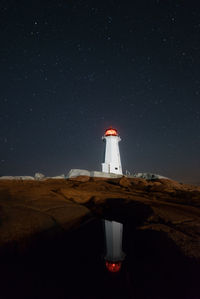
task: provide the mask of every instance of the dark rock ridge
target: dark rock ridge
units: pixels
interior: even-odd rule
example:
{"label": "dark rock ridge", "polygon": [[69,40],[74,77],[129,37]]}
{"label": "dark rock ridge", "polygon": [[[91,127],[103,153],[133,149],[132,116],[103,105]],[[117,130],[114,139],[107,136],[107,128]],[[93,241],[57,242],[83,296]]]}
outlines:
{"label": "dark rock ridge", "polygon": [[[69,255],[81,255],[89,265],[94,256],[95,249],[101,255],[103,238],[99,236],[101,229],[98,221],[102,218],[124,222],[124,245],[127,256],[125,263],[126,273],[122,271],[124,278],[127,295],[125,298],[132,298],[133,293],[136,298],[185,298],[196,299],[200,298],[198,283],[200,259],[200,187],[186,185],[167,179],[147,180],[140,178],[132,178],[122,177],[113,179],[84,176],[67,179],[51,179],[43,181],[25,180],[0,180],[0,248],[1,266],[6,275],[1,276],[4,286],[1,298],[10,298],[14,295],[7,288],[10,282],[17,281],[16,286],[12,289],[20,293],[21,298],[35,298],[35,294],[27,296],[27,292],[36,288],[28,281],[24,292],[18,285],[19,281],[18,274],[10,274],[19,272],[19,264],[21,271],[19,277],[26,280],[27,274],[31,272],[30,279],[35,280],[34,273],[45,276],[56,285],[53,292],[51,287],[45,288],[49,298],[55,298],[59,289],[60,298],[66,298],[66,291],[61,276],[58,282],[54,272],[61,271],[57,263],[61,263],[73,273],[73,261],[63,262],[63,258],[70,259]],[[112,291],[109,296],[101,292],[97,295],[88,293],[84,296],[77,294],[68,298],[112,298]],[[77,257],[77,261],[82,264],[78,274],[84,275],[84,260]],[[38,282],[38,294],[37,298],[44,298],[43,288]],[[90,237],[85,235],[84,229],[91,227],[90,222],[93,226]],[[94,249],[90,251],[90,258],[87,258],[88,246]],[[97,261],[100,275],[104,273]],[[101,288],[95,280],[92,285]],[[173,288],[175,293],[170,293]],[[78,262],[74,262],[76,268]],[[73,286],[74,281],[69,285]],[[163,287],[165,291],[161,291]]]}

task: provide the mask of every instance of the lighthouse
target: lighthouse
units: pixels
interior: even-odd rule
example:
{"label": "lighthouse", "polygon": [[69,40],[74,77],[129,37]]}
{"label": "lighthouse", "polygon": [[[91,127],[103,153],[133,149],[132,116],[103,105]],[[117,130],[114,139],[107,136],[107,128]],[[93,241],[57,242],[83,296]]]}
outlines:
{"label": "lighthouse", "polygon": [[[106,249],[105,260],[106,268],[111,272],[119,272],[121,268],[125,255],[122,248],[123,224],[115,221],[105,220],[104,219],[105,237],[105,244]],[[102,137],[103,141],[106,141],[105,156],[104,163],[102,163],[102,172],[120,174],[122,174],[122,169],[119,148],[119,142],[121,139],[118,134],[117,130],[113,128],[108,128],[105,132],[104,136]]]}
{"label": "lighthouse", "polygon": [[122,174],[122,169],[120,155],[119,146],[119,142],[121,139],[118,134],[117,130],[113,128],[110,128],[106,130],[104,136],[101,138],[106,142],[105,153],[105,160],[103,164],[102,162],[102,172],[111,173]]}

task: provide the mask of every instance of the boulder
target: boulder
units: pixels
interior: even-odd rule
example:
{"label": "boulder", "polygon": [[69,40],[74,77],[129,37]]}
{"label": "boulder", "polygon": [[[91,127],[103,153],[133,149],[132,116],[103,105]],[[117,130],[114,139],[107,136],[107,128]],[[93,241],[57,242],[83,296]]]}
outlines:
{"label": "boulder", "polygon": [[67,178],[71,178],[81,176],[86,176],[90,177],[90,171],[82,169],[71,169],[68,174],[67,177]]}
{"label": "boulder", "polygon": [[0,177],[1,180],[34,180],[34,177],[30,176],[4,176]]}
{"label": "boulder", "polygon": [[63,174],[61,175],[50,177],[52,179],[65,179],[65,175]]}
{"label": "boulder", "polygon": [[151,180],[164,179],[168,179],[165,177],[157,174],[151,173],[135,173],[135,174],[131,176],[132,175],[128,176],[130,175],[126,176],[129,177],[143,178],[147,180]]}
{"label": "boulder", "polygon": [[13,176],[2,176],[1,175],[0,180],[13,180],[16,178]]}
{"label": "boulder", "polygon": [[43,180],[45,177],[45,175],[41,173],[35,173],[35,180]]}

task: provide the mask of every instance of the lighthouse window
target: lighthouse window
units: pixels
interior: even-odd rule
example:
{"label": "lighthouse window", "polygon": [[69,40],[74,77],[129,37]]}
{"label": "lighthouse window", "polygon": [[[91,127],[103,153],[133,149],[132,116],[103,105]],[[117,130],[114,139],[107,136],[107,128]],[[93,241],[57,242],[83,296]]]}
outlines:
{"label": "lighthouse window", "polygon": [[119,168],[115,167],[115,171],[116,170]]}

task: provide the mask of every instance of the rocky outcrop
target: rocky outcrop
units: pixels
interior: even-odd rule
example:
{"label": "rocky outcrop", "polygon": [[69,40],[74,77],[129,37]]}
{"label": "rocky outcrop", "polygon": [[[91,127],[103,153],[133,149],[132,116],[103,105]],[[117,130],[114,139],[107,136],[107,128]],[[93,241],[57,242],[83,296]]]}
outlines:
{"label": "rocky outcrop", "polygon": [[150,173],[136,173],[133,175],[128,175],[128,177],[143,178],[147,180],[151,180],[162,179],[169,179],[166,177],[162,176],[158,174]]}
{"label": "rocky outcrop", "polygon": [[45,175],[41,173],[35,173],[35,180],[41,180],[45,178]]}
{"label": "rocky outcrop", "polygon": [[[83,176],[93,177],[106,178],[118,178],[124,176],[121,174],[109,173],[98,171],[90,171],[82,169],[71,169],[68,174],[67,177],[69,178]],[[135,173],[131,175],[130,173],[125,175],[128,178],[142,178],[146,180],[151,180],[164,179],[168,179],[168,178],[157,174],[151,173]]]}
{"label": "rocky outcrop", "polygon": [[30,176],[2,176],[1,175],[0,180],[34,180],[34,177]]}
{"label": "rocky outcrop", "polygon": [[32,238],[38,234],[58,230],[66,230],[77,225],[90,215],[90,210],[86,207],[82,205],[76,204],[71,200],[65,199],[61,194],[57,193],[57,188],[65,185],[65,180],[59,180],[59,185],[55,184],[57,180],[43,181],[29,181],[1,180],[0,185],[0,252],[4,252],[4,249],[7,250],[8,246],[12,247],[20,251],[25,249],[31,241]]}
{"label": "rocky outcrop", "polygon": [[[70,289],[70,298],[116,298],[118,294],[116,279],[113,283],[113,288],[110,288],[110,280],[106,277],[103,284],[104,275],[99,261],[103,249],[100,220],[105,218],[110,220],[121,221],[124,225],[124,250],[127,255],[124,268],[119,283],[124,279],[124,288],[120,294],[120,298],[133,298],[124,295],[125,290],[134,294],[134,298],[179,299],[194,299],[199,298],[198,280],[200,272],[200,187],[182,184],[168,179],[146,180],[142,178],[130,178],[124,177],[112,178],[92,177],[84,175],[77,177],[72,177],[68,179],[25,180],[0,180],[0,245],[1,269],[2,274],[0,278],[3,286],[0,292],[0,298],[12,298],[15,293],[22,298],[56,298],[61,291],[60,298],[67,298]],[[99,286],[98,282],[105,287],[107,296],[94,297],[94,293]],[[88,291],[88,285],[95,288],[89,297]],[[87,294],[82,297],[84,286]],[[77,288],[77,284],[83,287]]]}
{"label": "rocky outcrop", "polygon": [[89,177],[90,175],[90,171],[82,169],[71,169],[68,174],[67,177],[70,178],[81,176],[87,176]]}
{"label": "rocky outcrop", "polygon": [[[140,178],[128,178],[124,177],[115,179],[91,178],[87,175],[66,180],[59,179],[55,180],[51,179],[43,181],[20,181],[0,180],[0,245],[25,238],[37,233],[48,230],[56,226],[67,229],[75,224],[80,222],[82,218],[91,216],[91,214],[104,218],[105,216],[117,219],[123,222],[129,217],[140,219],[138,227],[141,229],[150,229],[158,231],[162,230],[177,244],[184,253],[189,256],[200,257],[199,243],[200,191],[200,187],[188,185],[184,185],[174,181],[164,179],[160,179],[155,181],[150,181]],[[144,212],[146,208],[150,211],[147,216]]]}
{"label": "rocky outcrop", "polygon": [[71,169],[68,174],[67,177],[68,178],[75,178],[81,176],[93,177],[104,178],[118,178],[124,176],[122,175],[121,175],[113,173],[107,173],[99,171],[90,171],[82,169]]}

